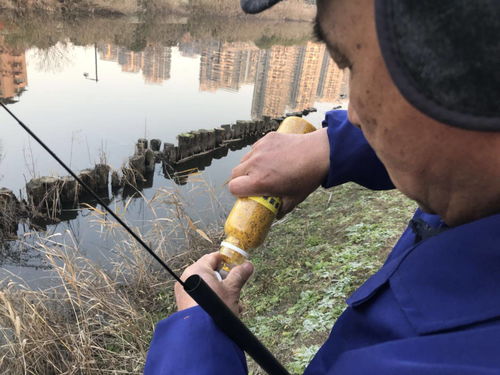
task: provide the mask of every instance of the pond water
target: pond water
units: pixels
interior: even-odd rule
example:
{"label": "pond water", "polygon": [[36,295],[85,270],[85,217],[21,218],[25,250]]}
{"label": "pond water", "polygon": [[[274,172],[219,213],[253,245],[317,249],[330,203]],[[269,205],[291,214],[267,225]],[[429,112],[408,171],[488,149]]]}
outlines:
{"label": "pond water", "polygon": [[[208,129],[242,120],[256,120],[266,116],[276,117],[313,106],[319,111],[306,116],[318,128],[326,110],[346,103],[346,78],[329,59],[324,46],[311,40],[311,24],[303,22],[235,21],[220,19],[206,19],[198,15],[196,19],[173,16],[146,20],[118,18],[73,20],[35,18],[22,21],[11,16],[0,16],[0,99],[76,171],[92,167],[103,159],[114,169],[119,169],[133,153],[138,138],[158,139],[175,144],[177,134],[202,128]],[[140,228],[153,216],[144,199],[149,200],[159,188],[174,190],[187,202],[187,211],[200,229],[221,221],[234,201],[223,184],[249,147],[230,152],[225,157],[211,162],[201,173],[190,176],[182,186],[163,176],[160,166],[156,166],[152,187],[142,190],[143,198],[129,200],[119,196],[111,197],[111,206],[119,210],[127,203],[127,220]],[[4,111],[0,111],[0,186],[11,189],[17,195],[24,195],[25,183],[34,177],[67,175]],[[68,234],[77,239],[83,252],[98,262],[103,262],[111,240],[103,239],[87,210],[83,209],[73,219],[46,227],[47,232]],[[36,249],[23,254],[4,251],[2,269],[33,279],[39,276],[32,270],[43,265],[42,259],[33,254]],[[20,223],[17,234],[29,243],[29,226]],[[155,215],[169,215],[166,208]]]}

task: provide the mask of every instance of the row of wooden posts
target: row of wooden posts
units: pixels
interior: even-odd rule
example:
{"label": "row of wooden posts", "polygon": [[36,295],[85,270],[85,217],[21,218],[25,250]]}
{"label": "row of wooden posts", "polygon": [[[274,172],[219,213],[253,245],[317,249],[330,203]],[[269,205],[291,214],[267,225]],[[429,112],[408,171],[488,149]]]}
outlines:
{"label": "row of wooden posts", "polygon": [[[164,143],[163,148],[163,160],[170,164],[174,164],[192,156],[216,149],[220,147],[227,147],[230,143],[239,141],[255,136],[259,137],[271,131],[277,130],[281,122],[285,117],[276,118],[264,117],[263,119],[255,121],[238,121],[234,124],[228,124],[208,130],[202,129],[181,134],[177,136],[178,144],[177,146],[170,143]],[[300,112],[288,113],[286,117],[291,116],[302,116],[316,111],[316,108],[308,108]]]}
{"label": "row of wooden posts", "polygon": [[[128,163],[118,170],[113,170],[107,164],[98,164],[93,168],[80,171],[78,177],[102,197],[109,200],[109,184],[114,195],[121,192],[124,197],[151,186],[156,163],[162,163],[162,170],[165,177],[171,179],[178,184],[185,184],[190,173],[203,169],[210,164],[212,159],[216,159],[226,156],[229,150],[236,150],[254,142],[267,133],[276,129],[284,118],[265,118],[255,121],[239,121],[212,129],[202,129],[177,135],[178,144],[163,143],[158,139],[139,139],[135,147],[134,154],[129,158]],[[55,219],[65,207],[76,207],[79,203],[88,201],[88,193],[70,176],[63,177],[45,177],[33,178],[26,185],[27,200],[18,200],[12,192],[4,188],[0,190],[0,227],[6,227],[8,222],[16,215],[22,217],[45,214],[48,218]],[[286,116],[303,116],[315,111],[313,107],[300,112],[290,113]]]}

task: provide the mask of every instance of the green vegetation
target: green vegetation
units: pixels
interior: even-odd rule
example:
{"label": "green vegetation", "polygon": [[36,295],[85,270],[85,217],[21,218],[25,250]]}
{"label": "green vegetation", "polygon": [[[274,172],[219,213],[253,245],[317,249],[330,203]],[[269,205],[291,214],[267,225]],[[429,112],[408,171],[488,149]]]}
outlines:
{"label": "green vegetation", "polygon": [[[345,299],[372,274],[380,267],[410,217],[414,204],[396,191],[384,192],[372,192],[351,183],[328,191],[320,190],[313,194],[281,222],[275,224],[265,245],[251,255],[256,271],[244,293],[246,311],[244,319],[257,335],[293,374],[301,374],[319,347],[326,339],[335,321],[345,308]],[[256,366],[252,365],[253,374],[261,374]]]}
{"label": "green vegetation", "polygon": [[[105,374],[110,373],[141,374],[154,325],[175,310],[172,292],[173,283],[129,236],[100,210],[93,209],[95,228],[115,240],[116,247],[112,250],[121,255],[120,260],[113,263],[111,270],[104,270],[87,259],[80,251],[77,240],[56,234],[41,236],[37,241],[40,250],[46,257],[55,275],[54,284],[47,288],[33,289],[19,281],[3,280],[0,296],[0,373],[18,374]],[[336,319],[345,307],[344,299],[379,267],[410,215],[414,204],[396,192],[370,192],[351,183],[328,191],[320,190],[313,194],[285,219],[275,224],[265,246],[253,252],[252,258],[256,271],[244,290],[243,303],[245,307],[243,318],[254,332],[294,375],[301,373],[327,335]],[[162,189],[145,205],[154,213],[157,206],[170,207],[171,217],[154,217],[149,228],[141,237],[179,272],[203,253],[216,250],[222,234],[220,225],[208,236],[186,213],[183,202],[175,192]],[[173,245],[168,240],[181,234],[186,238],[185,248],[190,252],[172,256]],[[254,375],[263,373],[251,362],[250,369]]]}

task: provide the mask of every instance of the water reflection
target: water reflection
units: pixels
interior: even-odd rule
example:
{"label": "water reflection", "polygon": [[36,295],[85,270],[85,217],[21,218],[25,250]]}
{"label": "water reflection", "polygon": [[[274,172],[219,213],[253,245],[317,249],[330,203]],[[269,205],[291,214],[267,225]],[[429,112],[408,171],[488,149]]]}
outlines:
{"label": "water reflection", "polygon": [[[255,83],[257,67],[260,60],[260,49],[256,47],[254,43],[246,42],[234,42],[232,43],[213,41],[205,45],[200,52],[200,90],[205,91],[215,91],[219,89],[233,90],[238,91],[242,85]],[[189,43],[181,43],[179,48],[182,50],[195,50]]]}
{"label": "water reflection", "polygon": [[[208,19],[195,15],[189,18],[175,19],[152,18],[139,23],[131,23],[121,19],[92,19],[71,24],[53,25],[49,21],[45,27],[50,40],[57,36],[61,39],[53,46],[61,48],[61,43],[65,43],[63,35],[55,35],[53,28],[63,29],[75,43],[86,44],[82,41],[93,38],[92,44],[97,43],[100,60],[113,61],[120,65],[123,72],[142,73],[146,84],[161,84],[171,78],[173,45],[185,57],[191,57],[199,60],[199,90],[212,92],[219,90],[239,91],[243,85],[254,85],[251,114],[254,119],[264,116],[279,117],[286,111],[296,111],[313,106],[314,102],[334,102],[346,95],[346,76],[330,59],[324,45],[309,41],[310,25],[302,23],[276,23],[259,20],[239,22],[232,18]],[[19,95],[27,84],[26,62],[20,45],[27,44],[23,39],[34,38],[22,28],[16,27],[14,23],[12,32],[17,48],[8,47],[4,37],[0,35],[0,46],[3,76],[10,76],[9,81],[1,84],[3,98],[12,98]],[[55,66],[61,65],[58,54],[51,54],[51,63]],[[35,18],[28,20],[35,23],[34,27],[41,27],[41,20]],[[102,35],[95,34],[96,28],[103,30]],[[35,45],[48,42],[35,39]],[[4,66],[12,67],[4,72]],[[68,56],[59,56],[60,61]]]}
{"label": "water reflection", "polygon": [[[177,19],[155,19],[95,18],[70,20],[30,17],[23,19],[10,18],[2,13],[0,21],[6,16],[5,28],[0,31],[0,98],[7,103],[17,102],[15,111],[76,170],[80,171],[93,165],[100,150],[106,149],[107,162],[118,171],[133,151],[138,138],[156,138],[175,145],[177,135],[201,128],[212,128],[242,120],[260,120],[264,115],[272,118],[310,107],[319,107],[318,116],[309,119],[318,126],[322,111],[329,109],[345,97],[347,77],[331,62],[323,45],[310,41],[310,23],[208,17],[192,15]],[[127,219],[146,225],[149,215],[141,216],[141,205],[148,200],[128,200],[137,194],[150,200],[155,190],[167,187],[180,192],[191,205],[189,213],[208,226],[215,217],[222,217],[234,201],[223,186],[233,168],[248,150],[242,149],[256,139],[245,139],[173,165],[164,164],[136,186],[109,197],[118,210],[127,206]],[[31,176],[63,175],[63,171],[44,153],[26,143],[25,135],[13,127],[6,127],[3,134],[5,161],[2,165],[3,185],[17,193]],[[112,241],[97,239],[92,221],[82,215],[82,211],[72,207],[57,219],[62,221],[57,227],[50,222],[35,223],[40,227],[63,233],[68,229],[92,255],[112,246]],[[196,171],[205,170],[203,177],[209,181],[221,202],[215,212],[205,193],[192,193],[196,182]],[[89,78],[94,78],[95,51],[98,59],[99,85],[90,84],[82,78],[82,73],[89,72]],[[35,168],[28,172],[20,150],[27,147]],[[19,234],[29,230],[20,228]]]}
{"label": "water reflection", "polygon": [[[301,23],[280,23],[258,20],[208,19],[195,15],[181,20],[150,18],[136,22],[125,19],[88,19],[71,22],[49,19],[29,18],[22,26],[16,18],[0,23],[0,97],[8,103],[17,102],[29,83],[24,46],[33,44],[42,47],[31,52],[32,65],[44,72],[63,72],[68,65],[76,64],[73,55],[80,50],[69,41],[81,43],[93,39],[92,47],[95,58],[95,78],[84,72],[85,78],[98,80],[97,72],[98,60],[118,63],[122,72],[142,74],[145,84],[161,85],[167,81],[177,81],[171,95],[175,95],[176,90],[181,89],[188,70],[178,67],[174,74],[181,75],[181,80],[172,74],[174,56],[195,60],[198,66],[198,89],[200,93],[224,91],[237,93],[248,86],[252,91],[249,117],[255,120],[265,117],[281,117],[284,113],[299,111],[314,106],[316,102],[337,103],[346,96],[347,78],[331,61],[323,44],[309,41],[310,25]],[[109,112],[125,114],[124,108],[110,107]],[[111,82],[109,67],[105,66],[103,70]],[[72,87],[71,95],[78,95],[76,87]],[[104,92],[100,103],[105,103],[107,98]],[[93,110],[96,116],[100,115],[94,104]],[[143,95],[154,105],[152,97]],[[42,83],[49,88],[52,84],[46,81]],[[55,96],[68,95],[59,91]],[[210,126],[221,126],[222,121]],[[102,34],[96,34],[96,29],[102,30]],[[50,77],[51,81],[57,82],[57,78]],[[141,92],[132,92],[140,97]],[[69,105],[65,106],[73,114]],[[245,118],[232,118],[232,121]]]}
{"label": "water reflection", "polygon": [[92,78],[88,72],[84,72],[83,75],[85,78],[86,79],[95,81],[96,83],[99,81],[98,74],[98,58],[97,45],[98,44],[94,43],[94,75]]}
{"label": "water reflection", "polygon": [[5,37],[0,35],[0,99],[5,103],[13,103],[18,101],[20,97],[27,87],[28,83],[26,64],[26,59],[24,50],[10,47],[5,42]]}
{"label": "water reflection", "polygon": [[304,46],[274,46],[261,52],[261,57],[259,61],[252,105],[252,117],[271,116],[279,116],[288,108],[295,111],[312,106],[314,102],[335,102],[346,95],[347,85],[347,75],[332,62],[323,44],[308,41]]}
{"label": "water reflection", "polygon": [[113,61],[118,63],[121,67],[123,72],[136,73],[142,72],[146,84],[160,84],[170,78],[171,62],[171,57],[172,53],[171,48],[159,45],[148,45],[143,51],[137,52],[129,50],[127,48],[114,45],[109,44],[101,44],[97,47],[100,53],[100,58],[105,61]]}
{"label": "water reflection", "polygon": [[[252,42],[232,42],[210,41],[202,45],[198,42],[182,40],[178,47],[184,56],[200,59],[199,87],[201,91],[213,91],[221,90],[238,91],[243,85],[254,85],[251,116],[255,120],[264,116],[279,117],[287,110],[298,111],[313,106],[314,102],[335,102],[345,96],[347,91],[347,75],[331,61],[324,44],[308,41],[305,45],[293,46],[273,46],[267,49],[260,49]],[[146,83],[160,84],[170,78],[172,48],[159,45],[148,45],[142,52],[136,52],[108,43],[99,45],[101,60],[118,62],[123,72],[142,73]]]}
{"label": "water reflection", "polygon": [[184,159],[174,164],[162,160],[162,166],[163,176],[167,179],[171,179],[176,185],[186,185],[190,176],[196,175],[207,167],[211,165],[213,160],[217,160],[226,157],[229,151],[237,151],[256,142],[260,137],[257,135],[253,135],[240,139],[234,140],[220,147],[203,152]]}

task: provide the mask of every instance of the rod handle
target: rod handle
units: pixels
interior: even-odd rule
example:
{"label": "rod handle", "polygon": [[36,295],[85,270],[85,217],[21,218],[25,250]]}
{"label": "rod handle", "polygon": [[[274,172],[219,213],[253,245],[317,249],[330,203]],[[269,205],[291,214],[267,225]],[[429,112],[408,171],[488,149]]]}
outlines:
{"label": "rod handle", "polygon": [[220,329],[244,351],[254,359],[258,365],[270,375],[290,375],[287,371],[269,351],[245,325],[227,306],[199,275],[196,274],[189,277],[184,283],[184,289],[210,316],[218,327]]}

